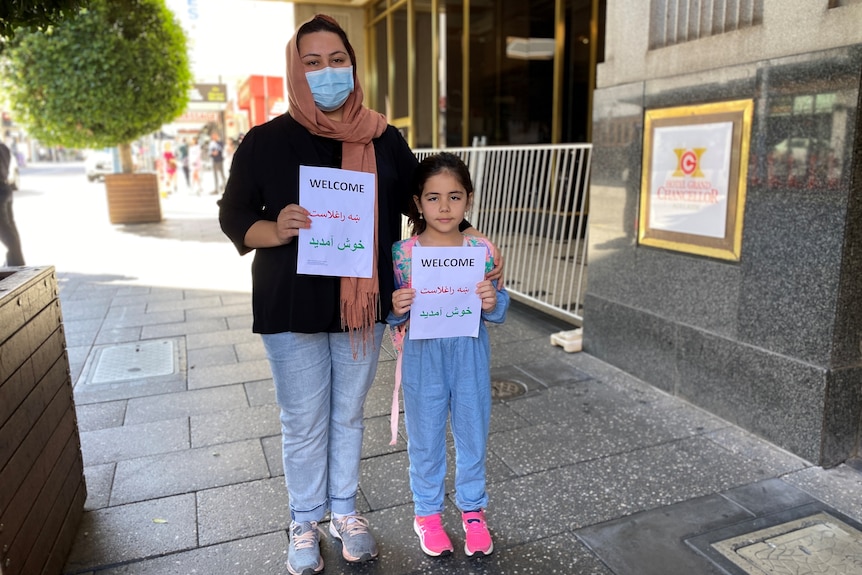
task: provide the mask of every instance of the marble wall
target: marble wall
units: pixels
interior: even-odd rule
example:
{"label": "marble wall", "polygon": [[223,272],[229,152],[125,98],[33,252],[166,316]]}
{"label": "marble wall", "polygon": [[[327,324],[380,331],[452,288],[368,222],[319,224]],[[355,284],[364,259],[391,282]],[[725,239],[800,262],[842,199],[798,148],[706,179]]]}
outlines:
{"label": "marble wall", "polygon": [[[670,393],[681,396],[809,460],[830,467],[857,452],[862,412],[862,119],[858,113],[862,75],[862,44],[599,88],[595,93],[590,211],[589,286],[585,304],[585,350]],[[645,110],[749,98],[755,101],[740,261],[727,261],[638,245],[637,228]]]}

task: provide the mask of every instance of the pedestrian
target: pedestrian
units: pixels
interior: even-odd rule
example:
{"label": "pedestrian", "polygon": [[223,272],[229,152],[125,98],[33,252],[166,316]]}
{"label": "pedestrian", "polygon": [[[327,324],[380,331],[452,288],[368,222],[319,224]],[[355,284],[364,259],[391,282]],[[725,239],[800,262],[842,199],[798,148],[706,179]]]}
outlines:
{"label": "pedestrian", "polygon": [[14,218],[13,207],[13,186],[9,183],[10,175],[11,151],[6,144],[0,141],[0,239],[6,248],[5,266],[24,266],[25,264],[19,235]]}
{"label": "pedestrian", "polygon": [[177,152],[177,159],[181,167],[184,177],[187,189],[191,189],[190,177],[189,148],[187,138],[183,137],[180,142]]}
{"label": "pedestrian", "polygon": [[211,133],[211,139],[208,148],[212,166],[214,181],[214,190],[211,192],[214,196],[220,192],[225,183],[224,166],[224,146],[220,140],[219,134],[215,131]]}
{"label": "pedestrian", "polygon": [[202,191],[202,181],[201,177],[202,167],[202,151],[197,137],[194,137],[188,151],[188,161],[191,173],[191,188],[197,195],[201,195]]}
{"label": "pedestrian", "polygon": [[165,142],[163,156],[164,176],[165,186],[168,194],[176,191],[177,156],[173,152],[171,142]]}
{"label": "pedestrian", "polygon": [[[329,533],[341,542],[343,558],[352,563],[375,559],[379,551],[366,519],[356,509],[363,428],[363,406],[374,377],[394,285],[390,245],[400,238],[401,218],[410,201],[410,183],[417,160],[396,127],[388,125],[384,116],[363,106],[363,93],[355,72],[355,53],[343,29],[331,17],[319,14],[300,26],[286,47],[289,111],[249,131],[235,152],[227,185],[220,203],[220,225],[241,254],[255,250],[252,272],[253,331],[262,335],[281,412],[283,461],[291,514],[287,568],[292,575],[309,575],[323,571],[318,524],[330,510]],[[374,250],[367,278],[298,274],[298,231],[312,228],[310,212],[299,204],[299,174],[301,165],[367,172],[375,175]]]}
{"label": "pedestrian", "polygon": [[445,490],[447,420],[451,417],[450,425],[456,449],[455,498],[465,533],[465,551],[468,556],[492,554],[493,542],[486,523],[485,511],[488,501],[485,485],[486,450],[491,410],[490,341],[484,322],[503,323],[509,304],[509,294],[488,278],[477,284],[476,294],[481,298],[481,316],[477,338],[468,336],[426,339],[409,339],[409,318],[416,291],[412,286],[411,265],[413,247],[482,246],[486,248],[486,271],[493,269],[493,246],[484,238],[463,233],[458,229],[472,201],[473,189],[468,169],[458,157],[450,153],[441,153],[424,158],[416,171],[413,200],[408,215],[414,234],[411,238],[397,242],[392,246],[396,288],[392,295],[392,310],[387,321],[393,327],[394,343],[399,355],[401,383],[403,387],[405,424],[408,439],[409,473],[415,513],[414,528],[423,551],[431,556],[452,554],[453,545],[442,524]]}

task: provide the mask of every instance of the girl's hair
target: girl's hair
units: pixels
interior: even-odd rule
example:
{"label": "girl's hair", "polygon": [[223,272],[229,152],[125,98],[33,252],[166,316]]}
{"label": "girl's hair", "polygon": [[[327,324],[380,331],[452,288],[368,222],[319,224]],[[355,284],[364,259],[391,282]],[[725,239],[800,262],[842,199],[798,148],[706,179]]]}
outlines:
{"label": "girl's hair", "polygon": [[302,37],[307,34],[324,31],[334,33],[338,35],[342,41],[348,53],[352,65],[356,66],[355,52],[349,41],[346,33],[336,20],[330,16],[323,14],[316,14],[313,18],[300,26],[296,34],[296,42],[297,48]]}
{"label": "girl's hair", "polygon": [[[447,152],[441,152],[426,157],[420,163],[414,172],[413,187],[413,195],[416,200],[420,199],[426,183],[429,178],[444,172],[451,174],[466,190],[468,202],[474,191],[468,168],[457,155]],[[421,216],[415,201],[411,201],[408,207],[407,216],[412,228],[411,235],[418,235],[426,230],[426,222]]]}

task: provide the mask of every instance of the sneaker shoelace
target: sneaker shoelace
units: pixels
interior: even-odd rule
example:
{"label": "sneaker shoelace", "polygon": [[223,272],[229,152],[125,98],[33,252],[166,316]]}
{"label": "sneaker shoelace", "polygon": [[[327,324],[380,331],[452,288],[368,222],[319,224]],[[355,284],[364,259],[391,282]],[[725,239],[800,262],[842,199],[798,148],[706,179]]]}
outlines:
{"label": "sneaker shoelace", "polygon": [[343,532],[350,536],[368,533],[368,520],[362,516],[352,515],[336,521],[338,530],[339,532]]}
{"label": "sneaker shoelace", "polygon": [[297,528],[294,532],[294,536],[293,540],[295,549],[299,550],[312,547],[317,543],[314,530],[317,528],[313,522],[312,525],[312,529],[310,529],[304,533],[296,535]]}

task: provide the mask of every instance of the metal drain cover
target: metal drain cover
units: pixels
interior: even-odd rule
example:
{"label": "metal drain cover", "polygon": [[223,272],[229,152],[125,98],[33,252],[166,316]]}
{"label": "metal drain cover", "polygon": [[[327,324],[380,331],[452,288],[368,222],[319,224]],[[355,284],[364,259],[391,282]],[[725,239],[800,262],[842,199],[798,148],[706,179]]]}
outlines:
{"label": "metal drain cover", "polygon": [[760,575],[765,573],[842,574],[856,573],[862,563],[862,532],[824,512],[714,543],[712,547],[747,573]]}
{"label": "metal drain cover", "polygon": [[168,375],[175,373],[177,368],[175,358],[175,342],[171,340],[154,340],[113,346],[105,348],[100,351],[92,377],[88,382],[92,384],[102,384],[133,380]]}
{"label": "metal drain cover", "polygon": [[526,387],[522,383],[505,380],[492,380],[491,384],[492,388],[492,399],[509,399],[523,395],[526,391]]}

